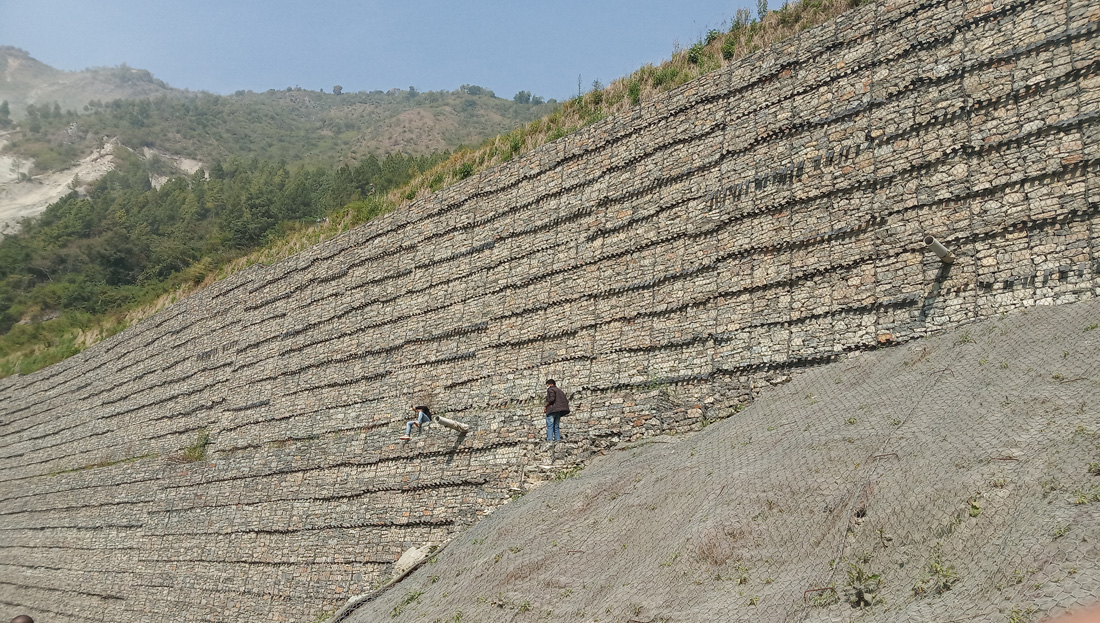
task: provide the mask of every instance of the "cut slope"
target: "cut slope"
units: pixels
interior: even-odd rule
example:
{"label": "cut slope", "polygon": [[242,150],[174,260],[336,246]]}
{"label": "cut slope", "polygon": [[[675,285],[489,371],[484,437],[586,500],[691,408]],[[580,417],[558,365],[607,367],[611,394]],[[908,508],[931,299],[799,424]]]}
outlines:
{"label": "cut slope", "polygon": [[[109,172],[115,169],[115,149],[124,148],[115,140],[110,140],[64,170],[48,172],[33,176],[27,175],[31,170],[31,164],[14,156],[0,155],[0,170],[8,170],[8,175],[0,174],[0,235],[15,233],[19,228],[19,221],[24,218],[36,216],[77,188],[83,190]],[[202,167],[202,163],[196,160],[145,147],[139,156],[143,159],[158,158],[166,162],[161,170],[175,174],[192,174]],[[150,174],[150,182],[159,189],[171,176]],[[6,138],[0,134],[0,152],[6,143]]]}
{"label": "cut slope", "polygon": [[[114,168],[111,154],[118,143],[110,142],[96,149],[69,168],[59,171],[53,171],[34,176],[21,177],[14,175],[0,178],[0,235],[18,230],[18,223],[22,218],[35,216],[72,191],[74,179],[83,184],[92,183]],[[12,156],[0,156],[0,168],[28,173],[31,164]],[[0,137],[0,150],[6,142]]]}
{"label": "cut slope", "polygon": [[1095,403],[1100,383],[1100,301],[1058,307],[1042,307],[797,374],[790,383],[768,392],[743,412],[691,436],[656,439],[600,457],[576,477],[539,488],[481,522],[402,583],[351,614],[349,621],[682,621],[955,620],[1031,620],[1100,599],[1100,414]]}

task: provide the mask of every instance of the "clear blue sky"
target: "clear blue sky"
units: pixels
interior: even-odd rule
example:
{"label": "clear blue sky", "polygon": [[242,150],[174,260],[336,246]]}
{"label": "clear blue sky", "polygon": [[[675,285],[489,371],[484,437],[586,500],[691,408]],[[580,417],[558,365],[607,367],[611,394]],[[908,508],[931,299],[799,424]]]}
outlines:
{"label": "clear blue sky", "polygon": [[77,70],[95,66],[127,65],[148,70],[174,87],[228,94],[241,88],[256,91],[292,86],[329,91],[338,83],[345,91],[403,89],[452,90],[465,83],[481,85],[508,99],[520,89],[560,100],[576,94],[578,73],[587,92],[594,78],[607,83],[645,64],[669,58],[676,40],[685,48],[713,27],[721,27],[741,5],[755,11],[753,0],[567,0],[558,2],[511,0],[395,1],[391,2],[336,0],[291,1],[285,0],[0,0],[0,44],[21,47],[39,60],[60,69]]}

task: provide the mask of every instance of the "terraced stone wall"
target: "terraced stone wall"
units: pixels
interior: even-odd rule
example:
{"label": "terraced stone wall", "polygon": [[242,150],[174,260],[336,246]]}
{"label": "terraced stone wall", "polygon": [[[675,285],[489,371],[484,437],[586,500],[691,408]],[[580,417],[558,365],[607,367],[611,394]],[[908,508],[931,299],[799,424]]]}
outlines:
{"label": "terraced stone wall", "polygon": [[[25,611],[49,621],[310,621],[387,577],[397,557],[408,547],[441,542],[545,473],[541,466],[567,464],[618,440],[701,426],[795,369],[1021,307],[1096,297],[1100,214],[1100,7],[1089,0],[931,1],[868,5],[677,89],[625,116],[610,118],[280,263],[242,272],[77,356],[33,375],[0,379],[0,617]],[[564,421],[569,444],[545,447],[539,402],[546,377],[558,378],[573,396],[575,413]],[[437,426],[407,444],[396,441],[411,403],[423,401],[473,427],[463,438]],[[923,236],[933,234],[957,255],[947,267],[924,248]],[[205,435],[211,440],[202,459],[188,462],[181,452]]]}

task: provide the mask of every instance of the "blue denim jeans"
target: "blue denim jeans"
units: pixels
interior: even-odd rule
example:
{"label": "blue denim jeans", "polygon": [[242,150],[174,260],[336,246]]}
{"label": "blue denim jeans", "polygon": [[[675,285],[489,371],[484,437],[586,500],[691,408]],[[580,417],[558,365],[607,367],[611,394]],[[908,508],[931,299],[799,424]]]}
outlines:
{"label": "blue denim jeans", "polygon": [[552,442],[561,441],[560,426],[560,419],[566,412],[553,412],[546,414],[547,434],[547,441]]}
{"label": "blue denim jeans", "polygon": [[408,421],[406,425],[405,436],[410,436],[411,430],[414,424],[422,424],[430,421],[430,418],[422,412],[418,412],[418,418],[414,421]]}

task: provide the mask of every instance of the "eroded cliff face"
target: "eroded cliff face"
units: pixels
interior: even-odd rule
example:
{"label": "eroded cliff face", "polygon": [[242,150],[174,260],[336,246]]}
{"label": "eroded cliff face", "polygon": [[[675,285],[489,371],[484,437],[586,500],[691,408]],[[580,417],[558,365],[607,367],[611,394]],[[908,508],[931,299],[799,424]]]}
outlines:
{"label": "eroded cliff face", "polygon": [[[84,192],[104,175],[115,168],[115,149],[128,149],[115,140],[108,140],[102,147],[98,147],[68,168],[60,171],[53,171],[31,176],[33,163],[14,156],[0,154],[0,235],[18,231],[20,219],[39,215],[48,207],[73,191]],[[141,157],[148,158],[155,156],[167,160],[177,171],[188,174],[194,174],[203,165],[196,160],[174,155],[146,147],[142,151]],[[149,178],[153,186],[159,188],[168,178],[164,176],[154,175]],[[7,142],[5,135],[0,132],[0,153]]]}
{"label": "eroded cliff face", "polygon": [[[112,153],[118,142],[111,142],[83,158],[68,169],[31,176],[32,163],[11,155],[0,155],[0,235],[18,231],[20,219],[36,216],[44,211],[51,204],[59,200],[74,190],[95,181],[114,168]],[[0,151],[8,141],[0,134]]]}
{"label": "eroded cliff face", "polygon": [[[727,414],[769,382],[782,382],[791,371],[1024,307],[1093,298],[1097,292],[1098,14],[1088,1],[1021,0],[985,6],[943,1],[870,5],[689,84],[630,115],[601,122],[278,264],[239,273],[59,365],[25,377],[0,380],[1,601],[60,620],[230,617],[239,621],[308,620],[377,584],[408,547],[442,542],[525,487],[546,466],[568,464],[614,442],[694,428]],[[547,376],[573,395],[564,448],[544,449],[540,397]],[[409,444],[395,442],[414,401],[468,423],[474,429],[462,439],[438,428]],[[924,249],[926,234],[941,240],[958,258],[949,268]]]}

